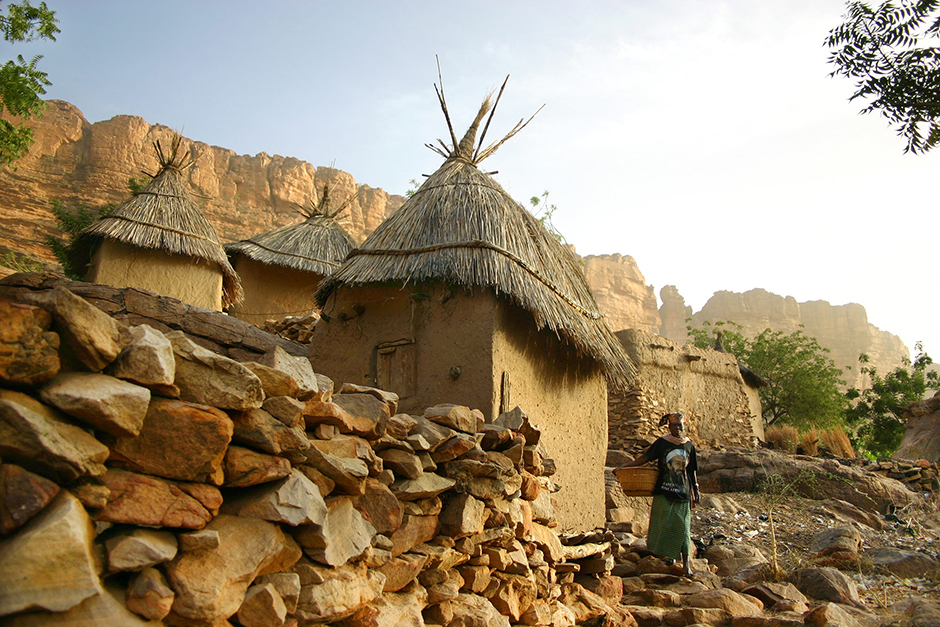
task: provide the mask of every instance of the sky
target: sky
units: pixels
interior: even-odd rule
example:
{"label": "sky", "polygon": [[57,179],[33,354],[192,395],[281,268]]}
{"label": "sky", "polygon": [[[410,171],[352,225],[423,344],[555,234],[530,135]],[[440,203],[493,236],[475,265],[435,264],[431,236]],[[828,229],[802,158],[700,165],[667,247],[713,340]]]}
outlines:
{"label": "sky", "polygon": [[494,141],[545,105],[530,124],[480,165],[521,203],[548,190],[554,226],[581,255],[632,255],[654,292],[673,284],[695,312],[718,290],[742,292],[758,287],[797,300],[863,304],[872,324],[940,356],[940,328],[934,323],[940,296],[930,278],[939,213],[930,209],[940,154],[904,155],[904,142],[878,114],[860,115],[861,103],[847,101],[854,87],[847,78],[831,78],[824,38],[840,22],[846,6],[841,0],[578,0],[376,0],[247,2],[238,0],[46,0],[63,30],[56,40],[8,47],[8,56],[43,54],[40,65],[53,83],[45,96],[74,103],[91,123],[128,113],[179,130],[187,137],[244,154],[273,153],[350,172],[357,182],[400,195],[439,167],[443,159],[424,145],[450,136],[434,92],[439,58],[444,92],[457,137],[462,136],[484,97],[511,76],[486,138]]}

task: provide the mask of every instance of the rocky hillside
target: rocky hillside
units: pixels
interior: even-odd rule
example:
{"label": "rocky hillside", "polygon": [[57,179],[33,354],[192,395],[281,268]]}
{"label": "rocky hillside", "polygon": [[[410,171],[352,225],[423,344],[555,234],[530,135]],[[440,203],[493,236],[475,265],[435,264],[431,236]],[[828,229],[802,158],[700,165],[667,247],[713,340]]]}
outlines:
{"label": "rocky hillside", "polygon": [[[129,194],[129,178],[146,179],[145,173],[155,174],[158,167],[151,141],[169,138],[170,128],[150,124],[140,117],[124,115],[92,124],[86,120],[79,109],[67,102],[52,100],[42,118],[31,122],[37,140],[27,156],[16,162],[16,169],[0,168],[0,205],[5,219],[0,223],[0,247],[21,251],[49,262],[55,259],[43,242],[46,234],[57,232],[50,208],[55,199],[71,207],[80,203],[94,207],[122,201]],[[401,205],[405,198],[358,184],[350,174],[329,167],[317,167],[292,157],[272,156],[262,153],[254,156],[238,155],[227,149],[187,140],[192,151],[201,155],[188,173],[193,192],[204,200],[205,212],[223,242],[240,240],[300,220],[300,210],[324,184],[330,184],[332,197],[339,199],[356,196],[339,220],[358,242]]]}
{"label": "rocky hillside", "polygon": [[[140,117],[123,115],[91,125],[78,108],[66,102],[53,100],[42,118],[32,122],[37,140],[29,154],[16,163],[16,169],[0,168],[0,207],[5,218],[0,223],[0,254],[9,248],[49,262],[55,261],[43,238],[57,232],[50,208],[55,199],[69,206],[100,206],[127,198],[129,178],[144,178],[144,172],[155,173],[158,165],[150,142],[169,136],[169,128],[150,124]],[[823,300],[803,303],[758,289],[741,294],[720,291],[695,316],[674,285],[661,288],[659,309],[653,286],[647,285],[636,261],[628,255],[584,256],[584,272],[613,331],[636,327],[684,343],[686,320],[734,320],[754,335],[767,327],[790,333],[801,324],[829,350],[838,366],[856,368],[858,353],[867,352],[882,373],[894,367],[910,353],[898,337],[868,323],[865,308],[857,304],[833,306]],[[260,153],[254,157],[198,142],[190,142],[191,150],[202,155],[188,173],[194,192],[204,200],[205,213],[224,242],[235,241],[299,220],[298,210],[325,184],[332,186],[334,197],[356,196],[340,220],[356,241],[361,240],[405,201],[404,197],[356,183],[352,175],[332,168],[317,167],[294,158]],[[854,375],[848,376],[849,384],[863,383]]]}
{"label": "rocky hillside", "polygon": [[742,326],[744,334],[753,337],[767,328],[788,333],[798,330],[802,324],[806,334],[817,339],[820,345],[830,350],[830,356],[838,367],[847,368],[845,379],[849,386],[862,386],[867,382],[858,374],[858,355],[866,352],[879,372],[886,372],[898,366],[911,353],[900,338],[869,323],[865,309],[861,304],[832,305],[825,301],[798,302],[791,296],[783,297],[758,288],[742,293],[724,291],[716,292],[700,311],[694,314],[675,286],[665,286],[660,292],[661,306],[657,311],[653,285],[645,285],[645,280],[633,258],[617,254],[584,257],[585,274],[610,325],[616,330],[633,327],[655,332],[679,343],[687,341],[686,322],[689,317],[695,327],[706,321],[733,321]]}

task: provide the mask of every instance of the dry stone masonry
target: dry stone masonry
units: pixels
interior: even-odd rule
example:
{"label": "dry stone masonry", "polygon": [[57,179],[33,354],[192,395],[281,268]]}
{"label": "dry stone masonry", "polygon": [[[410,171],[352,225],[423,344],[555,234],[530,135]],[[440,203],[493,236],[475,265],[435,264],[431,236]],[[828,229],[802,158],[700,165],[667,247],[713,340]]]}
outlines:
{"label": "dry stone masonry", "polygon": [[538,432],[519,407],[486,424],[480,411],[453,405],[430,407],[421,415],[398,414],[395,394],[348,384],[335,391],[333,382],[315,373],[309,362],[275,346],[252,361],[239,362],[202,347],[181,330],[163,332],[145,324],[127,326],[59,284],[52,289],[18,292],[19,302],[0,298],[0,614],[10,625],[67,624],[126,625],[142,624],[275,626],[342,622],[346,625],[565,625],[614,611],[573,580],[575,571],[603,573],[613,564],[608,551],[580,538],[562,540],[554,530],[552,463],[538,442]]}

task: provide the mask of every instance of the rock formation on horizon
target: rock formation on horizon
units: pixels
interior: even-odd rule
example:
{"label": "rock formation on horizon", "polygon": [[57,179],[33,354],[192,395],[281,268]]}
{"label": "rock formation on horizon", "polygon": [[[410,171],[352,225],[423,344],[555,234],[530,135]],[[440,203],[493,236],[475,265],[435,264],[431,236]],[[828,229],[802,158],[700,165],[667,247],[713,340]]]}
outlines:
{"label": "rock formation on horizon", "polygon": [[[161,125],[152,125],[138,116],[122,115],[91,124],[77,107],[62,100],[50,100],[41,118],[26,122],[35,132],[35,142],[28,153],[11,167],[0,168],[0,206],[5,214],[0,226],[0,247],[16,250],[49,262],[56,261],[44,241],[46,234],[59,234],[50,207],[55,199],[72,208],[80,204],[96,207],[119,202],[129,197],[128,179],[146,179],[146,173],[155,174],[158,168],[151,141],[168,139],[171,130]],[[317,167],[295,158],[263,153],[254,156],[238,155],[232,150],[184,139],[184,146],[201,155],[187,174],[193,191],[204,204],[204,212],[223,242],[240,240],[304,219],[299,211],[317,189],[329,184],[334,199],[357,195],[339,221],[358,242],[404,202],[404,198],[356,182],[351,174],[328,167]]]}
{"label": "rock formation on horizon", "polygon": [[[62,100],[50,100],[42,118],[26,122],[34,130],[36,141],[27,155],[10,167],[0,168],[0,206],[5,218],[0,223],[0,254],[7,248],[49,262],[56,261],[44,240],[47,234],[59,234],[51,209],[53,199],[75,208],[80,203],[94,208],[127,199],[129,178],[141,179],[158,169],[150,142],[168,137],[170,129],[161,125],[152,125],[138,116],[122,115],[91,124],[76,106]],[[899,338],[868,323],[865,308],[857,304],[833,306],[823,300],[802,303],[758,289],[743,293],[719,292],[695,315],[674,285],[661,288],[659,309],[653,285],[647,285],[635,259],[628,255],[610,254],[583,257],[585,275],[613,332],[634,327],[684,343],[688,317],[698,324],[705,320],[731,320],[745,327],[745,333],[755,335],[767,327],[789,333],[804,324],[806,333],[817,338],[838,365],[854,369],[846,377],[848,385],[857,385],[857,359],[860,352],[869,353],[872,364],[882,373],[896,367],[910,352]],[[238,241],[303,219],[299,211],[318,187],[328,184],[336,198],[356,197],[339,221],[358,243],[406,200],[369,185],[358,185],[351,174],[328,167],[318,167],[295,158],[261,153],[251,157],[224,148],[184,139],[201,156],[188,172],[189,182],[204,204],[204,211],[223,242]]]}

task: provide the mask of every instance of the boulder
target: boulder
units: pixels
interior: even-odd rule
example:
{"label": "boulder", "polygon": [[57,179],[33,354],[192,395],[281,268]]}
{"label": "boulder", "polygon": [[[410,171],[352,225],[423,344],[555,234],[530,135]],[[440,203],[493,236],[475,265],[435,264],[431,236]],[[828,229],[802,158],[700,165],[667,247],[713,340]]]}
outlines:
{"label": "boulder", "polygon": [[802,569],[792,572],[788,578],[801,592],[812,599],[855,606],[861,609],[866,609],[859,597],[857,588],[854,582],[840,571],[834,568],[825,567]]}
{"label": "boulder", "polygon": [[73,353],[88,370],[97,372],[102,370],[111,363],[131,340],[131,335],[127,327],[85,300],[63,287],[57,286],[50,291],[32,296],[35,303],[52,313],[55,321],[54,328],[64,340]]}
{"label": "boulder", "polygon": [[378,480],[369,478],[365,481],[363,493],[353,498],[353,505],[362,515],[364,519],[371,523],[377,533],[388,537],[401,526],[404,510],[402,503],[398,500],[389,488]]}
{"label": "boulder", "polygon": [[9,534],[19,528],[47,506],[56,496],[60,490],[59,486],[53,482],[13,464],[0,464],[0,536]]}
{"label": "boulder", "polygon": [[183,552],[166,565],[167,577],[176,594],[172,613],[188,620],[210,622],[228,618],[237,612],[252,581],[259,575],[268,573],[268,569],[277,572],[289,568],[300,556],[300,550],[276,525],[260,519],[219,515],[209,523],[208,528],[219,533],[219,547],[195,552]]}
{"label": "boulder", "polygon": [[132,578],[127,588],[125,600],[128,610],[151,621],[160,621],[168,615],[171,609],[175,596],[162,573],[154,568],[147,567],[143,569]]}
{"label": "boulder", "polygon": [[301,582],[300,577],[297,573],[281,572],[259,576],[254,583],[257,585],[264,585],[269,584],[273,586],[280,596],[285,605],[287,611],[290,615],[295,611],[298,603],[301,589]]}
{"label": "boulder", "polygon": [[273,584],[268,583],[251,586],[247,591],[240,607],[237,612],[238,623],[244,627],[268,627],[282,625],[287,615],[287,608],[280,594]]}
{"label": "boulder", "polygon": [[92,543],[95,537],[94,526],[78,499],[67,492],[62,492],[39,514],[34,517],[14,535],[0,540],[0,617],[28,610],[46,610],[54,612],[63,612],[78,605],[84,600],[103,592],[99,579]]}
{"label": "boulder", "polygon": [[180,390],[180,399],[223,409],[244,410],[261,407],[264,397],[261,381],[245,366],[231,359],[217,354],[196,344],[181,331],[173,331],[165,334],[173,346],[176,362],[176,374],[174,383]]}
{"label": "boulder", "polygon": [[294,463],[300,463],[306,459],[306,452],[310,447],[310,441],[301,427],[289,427],[261,408],[254,408],[230,413],[234,426],[233,441],[250,446],[275,455],[282,455]]}
{"label": "boulder", "polygon": [[332,383],[327,378],[316,375],[308,358],[296,355],[292,355],[282,348],[277,346],[267,352],[256,361],[260,364],[282,372],[290,376],[296,383],[298,387],[297,398],[303,400],[332,391]]}
{"label": "boulder", "polygon": [[390,559],[386,564],[377,569],[385,576],[384,592],[397,592],[416,579],[428,560],[428,556],[412,553],[404,553]]}
{"label": "boulder", "polygon": [[795,486],[804,497],[820,500],[833,498],[848,502],[865,511],[885,513],[912,503],[919,497],[899,481],[868,472],[856,467],[843,465],[836,460],[794,456],[768,449],[729,448],[725,450],[701,450],[698,459],[698,475],[702,493],[756,492],[767,474],[776,474],[787,480],[809,475],[813,480],[796,482]]}
{"label": "boulder", "polygon": [[443,534],[456,539],[482,532],[487,518],[486,505],[481,501],[468,494],[455,493],[448,495],[442,499],[442,510],[440,516],[441,530]]}
{"label": "boulder", "polygon": [[176,536],[168,531],[139,528],[126,528],[118,531],[104,542],[107,553],[109,572],[132,571],[140,571],[146,568],[169,561],[175,557],[178,549]]}
{"label": "boulder", "polygon": [[888,572],[902,579],[922,577],[940,571],[940,561],[929,554],[911,550],[885,547],[867,550],[863,554],[864,559],[880,572]]}
{"label": "boulder", "polygon": [[423,542],[428,542],[436,536],[441,526],[437,515],[411,515],[405,514],[401,525],[390,537],[393,547],[390,552],[395,556],[410,551]]}
{"label": "boulder", "polygon": [[265,398],[278,396],[291,397],[295,397],[299,391],[299,387],[296,381],[288,374],[284,372],[256,362],[242,362],[261,382]]}
{"label": "boulder", "polygon": [[397,593],[386,593],[376,599],[368,605],[342,622],[347,627],[425,627],[425,621],[421,612],[428,604],[428,594],[426,590],[417,584]]}
{"label": "boulder", "polygon": [[436,423],[467,434],[476,434],[482,429],[484,422],[482,412],[464,406],[449,404],[443,404],[425,408],[424,417]]}
{"label": "boulder", "polygon": [[838,568],[845,567],[850,567],[857,564],[862,544],[861,534],[854,527],[844,526],[827,528],[816,534],[810,542],[809,551],[812,555],[815,563],[822,566],[830,566]]}
{"label": "boulder", "polygon": [[455,600],[450,601],[454,617],[447,627],[510,627],[511,623],[508,616],[501,614],[489,600],[482,596],[460,593]]}
{"label": "boulder", "polygon": [[735,591],[725,588],[719,588],[711,590],[707,590],[690,595],[684,599],[684,605],[699,608],[713,608],[722,609],[734,616],[759,616],[763,614],[763,608],[757,598],[749,598]]}
{"label": "boulder", "polygon": [[224,481],[223,459],[234,434],[234,423],[225,412],[215,408],[177,400],[154,397],[151,401],[138,437],[119,437],[111,447],[110,462],[133,471],[181,481],[207,482],[220,486]]}
{"label": "boulder", "polygon": [[176,363],[172,345],[168,339],[160,332],[148,325],[142,324],[130,328],[131,340],[107,369],[107,373],[115,377],[141,385],[160,395],[174,398],[179,396],[179,390],[174,384],[176,369]]}
{"label": "boulder", "polygon": [[288,476],[273,483],[267,483],[251,488],[240,490],[231,497],[227,498],[220,511],[235,516],[258,518],[272,522],[280,522],[291,526],[324,524],[327,514],[327,507],[319,490],[304,474],[295,469]]}
{"label": "boulder", "polygon": [[[186,492],[184,485],[150,476],[126,471],[111,467],[101,479],[110,492],[106,506],[95,513],[94,520],[98,521],[157,527],[175,527],[189,529],[202,529],[212,518],[211,508]],[[216,509],[221,502],[221,497],[215,489],[217,497]]]}
{"label": "boulder", "polygon": [[59,351],[59,335],[49,330],[52,323],[52,316],[44,309],[30,305],[14,303],[5,299],[0,299],[0,318],[3,322],[0,326],[0,382],[16,385],[39,385],[53,378],[59,371],[60,366]]}
{"label": "boulder", "polygon": [[370,547],[376,530],[354,507],[351,497],[338,497],[330,500],[325,518],[320,525],[308,525],[298,529],[295,537],[307,555],[316,561],[330,566],[339,567],[360,556]]}
{"label": "boulder", "polygon": [[331,623],[355,614],[382,594],[385,576],[375,570],[371,570],[362,565],[353,566],[348,564],[338,568],[316,565],[305,561],[294,568],[300,576],[302,585],[300,599],[295,614],[299,620],[320,623]]}
{"label": "boulder", "polygon": [[125,592],[119,585],[109,584],[105,590],[90,597],[68,610],[61,612],[33,612],[16,616],[3,623],[5,627],[135,627],[157,627],[162,624],[146,620],[129,609],[124,600]]}
{"label": "boulder", "polygon": [[262,409],[270,414],[289,427],[294,427],[305,428],[305,423],[303,417],[304,403],[296,399],[289,396],[268,396],[262,404]]}
{"label": "boulder", "polygon": [[265,454],[241,446],[230,445],[226,450],[223,462],[224,478],[223,487],[248,487],[281,479],[291,474],[291,466],[289,461],[283,457]]}
{"label": "boulder", "polygon": [[119,437],[124,436],[133,437],[138,435],[147,412],[150,399],[150,391],[146,388],[107,375],[96,373],[62,372],[42,387],[39,394],[42,400],[84,423]]}
{"label": "boulder", "polygon": [[389,487],[399,500],[406,501],[420,500],[434,497],[449,489],[455,485],[455,480],[432,473],[425,473],[414,479],[404,479],[396,481]]}
{"label": "boulder", "polygon": [[105,472],[104,462],[108,456],[108,448],[83,429],[67,421],[58,411],[48,407],[26,395],[15,391],[0,389],[0,457],[9,462],[14,462],[35,473],[66,483],[87,475],[98,476]]}

